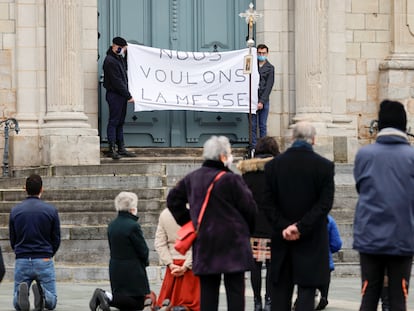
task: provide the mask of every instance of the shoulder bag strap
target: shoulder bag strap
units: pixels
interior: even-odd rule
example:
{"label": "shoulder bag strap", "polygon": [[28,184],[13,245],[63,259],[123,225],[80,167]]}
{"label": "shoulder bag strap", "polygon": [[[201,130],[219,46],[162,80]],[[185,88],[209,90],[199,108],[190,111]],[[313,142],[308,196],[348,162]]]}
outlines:
{"label": "shoulder bag strap", "polygon": [[203,203],[198,219],[197,227],[196,231],[198,231],[202,219],[207,205],[209,200],[210,195],[213,187],[216,181],[218,181],[226,172],[227,171],[222,171],[217,174],[212,182],[209,187],[207,191],[207,193],[203,202]]}

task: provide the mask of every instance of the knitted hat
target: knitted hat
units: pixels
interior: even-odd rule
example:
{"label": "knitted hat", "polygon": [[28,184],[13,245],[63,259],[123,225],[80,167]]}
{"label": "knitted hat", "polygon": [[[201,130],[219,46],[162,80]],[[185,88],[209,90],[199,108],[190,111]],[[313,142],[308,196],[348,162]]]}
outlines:
{"label": "knitted hat", "polygon": [[395,128],[404,132],[406,132],[406,128],[407,120],[405,109],[401,103],[396,101],[385,100],[381,102],[380,107],[378,121],[378,131],[384,128],[389,127]]}
{"label": "knitted hat", "polygon": [[127,46],[128,45],[126,40],[124,38],[120,37],[114,37],[112,41],[112,43],[117,45],[121,47]]}

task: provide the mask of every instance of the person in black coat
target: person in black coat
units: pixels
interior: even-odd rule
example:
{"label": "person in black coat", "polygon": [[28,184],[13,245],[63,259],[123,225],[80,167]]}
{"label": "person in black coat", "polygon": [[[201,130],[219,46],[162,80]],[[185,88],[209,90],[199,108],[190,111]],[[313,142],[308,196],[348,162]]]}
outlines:
{"label": "person in black coat", "polygon": [[95,311],[99,305],[102,311],[110,311],[110,305],[121,310],[143,310],[145,298],[150,294],[150,289],[146,269],[149,264],[149,250],[145,240],[140,225],[136,222],[138,221],[137,210],[138,198],[136,194],[131,192],[120,192],[115,199],[115,207],[118,212],[118,216],[108,225],[108,239],[110,250],[110,254],[109,273],[112,293],[97,288],[94,293],[90,302],[90,310]]}
{"label": "person in black coat", "polygon": [[[128,89],[127,64],[125,56],[127,48],[127,41],[121,37],[116,37],[112,39],[112,44],[108,50],[103,64],[104,76],[104,80],[103,85],[106,90],[106,99],[108,103],[109,111],[109,118],[107,128],[107,137],[109,145],[109,156],[113,159],[119,159],[123,156],[128,157],[135,157],[135,154],[126,150],[124,140],[123,126],[125,121],[128,103],[134,103],[134,99]],[[118,149],[115,148],[117,144]]]}
{"label": "person in black coat", "polygon": [[0,282],[2,281],[6,272],[5,267],[4,261],[2,253],[2,250],[0,246]]}
{"label": "person in black coat", "polygon": [[271,160],[280,153],[278,145],[275,139],[266,135],[258,140],[256,146],[255,158],[239,161],[237,167],[240,171],[246,183],[251,190],[258,207],[258,212],[255,224],[255,228],[252,234],[251,241],[253,256],[255,260],[255,265],[251,272],[251,283],[254,295],[254,311],[262,311],[263,306],[261,297],[262,269],[264,263],[266,266],[266,286],[264,311],[271,311],[271,305],[270,259],[271,255],[270,248],[272,228],[271,224],[271,220],[267,217],[269,205],[265,201],[265,183],[264,168],[265,164]]}
{"label": "person in black coat", "polygon": [[314,310],[315,289],[329,282],[329,248],[327,224],[327,216],[332,207],[334,195],[334,164],[313,151],[313,146],[315,139],[315,129],[309,122],[298,122],[293,129],[293,137],[294,141],[291,147],[265,165],[266,189],[266,198],[272,205],[273,228],[271,250],[272,301],[278,302],[272,306],[272,311],[290,311],[292,307],[292,296],[294,284],[298,285],[298,297],[296,311],[305,311]]}
{"label": "person in black coat", "polygon": [[[167,205],[177,223],[181,226],[191,220],[197,228],[198,216],[208,188],[217,174],[223,171],[227,172],[214,184],[195,242],[193,246],[193,272],[200,277],[201,294],[200,299],[200,311],[214,311],[218,309],[220,283],[223,274],[229,311],[239,311],[245,309],[245,288],[244,273],[253,267],[253,257],[250,242],[250,236],[254,226],[257,208],[252,194],[240,175],[234,174],[230,169],[233,158],[228,138],[223,136],[213,136],[205,142],[203,152],[204,162],[202,167],[186,175],[169,193],[167,197]],[[190,208],[185,207],[188,203]]]}

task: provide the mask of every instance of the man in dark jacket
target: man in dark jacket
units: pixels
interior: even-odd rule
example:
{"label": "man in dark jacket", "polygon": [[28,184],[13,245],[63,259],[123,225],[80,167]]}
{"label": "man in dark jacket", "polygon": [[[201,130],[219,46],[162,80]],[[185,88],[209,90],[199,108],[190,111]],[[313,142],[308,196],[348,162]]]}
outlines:
{"label": "man in dark jacket", "polygon": [[255,147],[257,140],[257,125],[259,128],[259,137],[263,137],[267,135],[267,121],[269,110],[269,99],[272,89],[274,82],[274,66],[269,62],[267,58],[268,54],[268,47],[262,43],[257,46],[257,54],[260,79],[259,81],[258,98],[257,109],[256,114],[252,114],[252,148],[256,148]]}
{"label": "man in dark jacket", "polygon": [[315,153],[312,146],[315,139],[315,128],[308,122],[299,122],[294,126],[293,133],[294,142],[291,147],[265,165],[266,189],[266,196],[272,207],[273,229],[271,251],[272,287],[272,301],[277,302],[272,305],[272,311],[290,311],[292,307],[292,296],[294,284],[298,285],[298,297],[296,311],[308,311],[314,309],[315,289],[329,281],[329,248],[327,224],[327,216],[332,207],[334,194],[334,164],[330,161]]}
{"label": "man in dark jacket", "polygon": [[32,288],[35,299],[35,310],[41,310],[45,307],[50,310],[54,309],[57,302],[56,281],[53,257],[57,251],[60,245],[60,222],[57,210],[54,206],[46,203],[40,199],[43,190],[41,176],[34,174],[26,178],[26,191],[28,195],[27,199],[13,208],[10,214],[9,227],[10,243],[16,257],[14,275],[14,298],[13,303],[16,310],[23,311],[28,311],[30,307],[28,294],[28,290],[33,281],[36,281]]}
{"label": "man in dark jacket", "polygon": [[[109,145],[109,155],[114,159],[118,159],[123,156],[130,157],[135,157],[135,153],[129,152],[125,149],[123,127],[125,120],[127,108],[127,103],[134,103],[134,100],[128,89],[127,64],[125,57],[127,46],[126,40],[120,37],[115,37],[112,42],[112,46],[108,49],[106,58],[105,58],[103,66],[104,74],[104,86],[106,90],[106,97],[109,107],[109,118],[107,128],[107,137]],[[116,149],[116,145],[118,146],[118,150]]]}
{"label": "man in dark jacket", "polygon": [[388,276],[388,290],[390,310],[406,310],[406,305],[414,248],[413,234],[414,230],[414,150],[407,140],[406,129],[407,119],[404,106],[399,102],[384,100],[380,106],[378,125],[379,132],[375,143],[364,147],[359,150],[355,159],[354,176],[359,197],[355,212],[353,248],[359,252],[360,256],[362,288],[362,298],[360,310],[367,311],[376,310],[383,285],[384,274]]}

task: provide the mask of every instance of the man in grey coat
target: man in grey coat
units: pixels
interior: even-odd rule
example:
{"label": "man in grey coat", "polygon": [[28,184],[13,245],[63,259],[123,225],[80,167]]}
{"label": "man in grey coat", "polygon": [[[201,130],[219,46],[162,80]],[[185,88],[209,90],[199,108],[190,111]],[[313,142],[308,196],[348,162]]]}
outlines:
{"label": "man in grey coat", "polygon": [[362,300],[360,310],[365,311],[377,310],[378,301],[380,297],[385,272],[388,277],[388,291],[391,310],[406,310],[406,305],[414,246],[414,152],[407,139],[406,130],[407,117],[404,107],[400,102],[385,100],[380,105],[378,124],[379,132],[375,143],[361,148],[356,155],[354,170],[354,176],[359,197],[356,209],[354,223],[354,239],[353,246],[360,254],[362,289]]}

